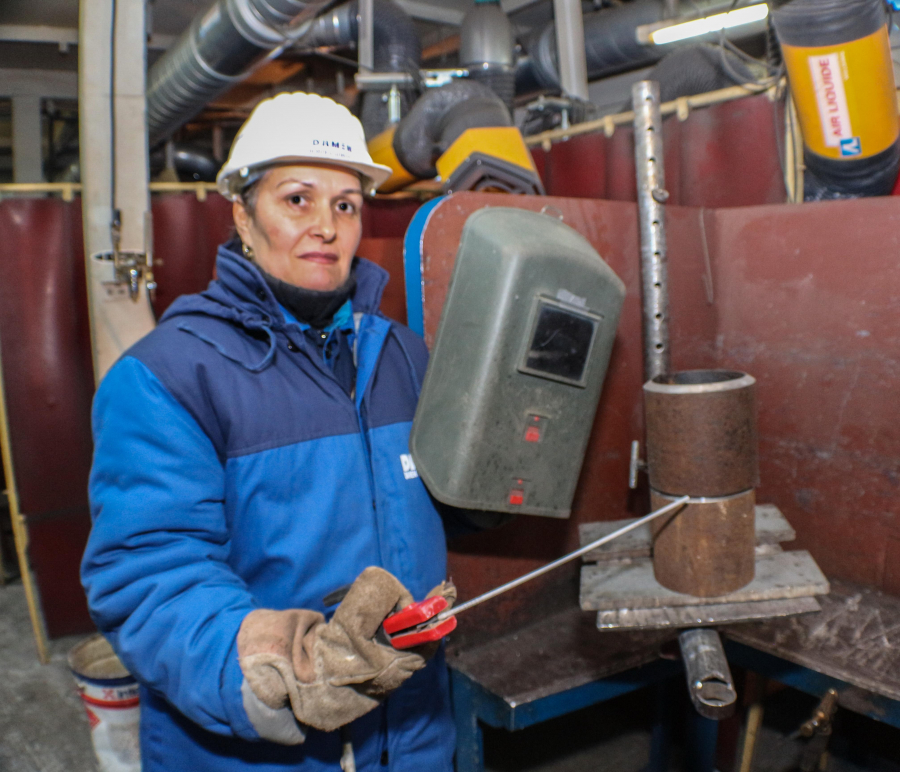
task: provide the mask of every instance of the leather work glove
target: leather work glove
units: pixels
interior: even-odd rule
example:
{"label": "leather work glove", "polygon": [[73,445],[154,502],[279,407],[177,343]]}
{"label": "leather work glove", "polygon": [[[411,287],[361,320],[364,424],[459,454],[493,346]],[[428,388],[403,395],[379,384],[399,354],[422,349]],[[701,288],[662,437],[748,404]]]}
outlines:
{"label": "leather work glove", "polygon": [[[280,611],[260,609],[250,612],[241,625],[237,639],[240,668],[257,699],[275,711],[289,703],[295,718],[301,723],[326,731],[332,731],[364,715],[426,663],[437,647],[433,644],[409,650],[399,650],[376,641],[376,635],[386,616],[414,602],[412,596],[392,574],[378,567],[369,567],[359,574],[329,623],[319,612],[302,609]],[[452,584],[443,583],[430,594],[444,594],[452,605],[457,593]]]}

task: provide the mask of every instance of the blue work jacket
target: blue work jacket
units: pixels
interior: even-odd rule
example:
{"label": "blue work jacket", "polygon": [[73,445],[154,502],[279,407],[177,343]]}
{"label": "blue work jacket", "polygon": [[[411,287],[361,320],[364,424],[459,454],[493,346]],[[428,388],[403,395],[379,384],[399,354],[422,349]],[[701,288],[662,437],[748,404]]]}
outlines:
{"label": "blue work jacket", "polygon": [[[256,608],[334,610],[323,608],[323,596],[350,582],[367,566],[381,566],[397,576],[418,600],[446,577],[446,546],[442,520],[408,456],[408,438],[428,355],[422,339],[377,311],[388,274],[365,259],[355,260],[357,288],[352,299],[358,372],[354,398],[348,397],[297,323],[287,321],[259,271],[230,244],[219,248],[216,279],[204,293],[178,298],[152,332],[129,350],[104,377],[93,404],[95,455],[89,484],[93,525],[81,570],[93,619],[142,686],[141,746],[144,772],[226,770],[333,772],[339,769],[341,735],[309,729],[304,744],[287,746],[261,741],[243,706],[235,636],[246,614]],[[359,772],[451,772],[455,736],[450,712],[446,667],[440,653],[375,710],[349,725]]]}

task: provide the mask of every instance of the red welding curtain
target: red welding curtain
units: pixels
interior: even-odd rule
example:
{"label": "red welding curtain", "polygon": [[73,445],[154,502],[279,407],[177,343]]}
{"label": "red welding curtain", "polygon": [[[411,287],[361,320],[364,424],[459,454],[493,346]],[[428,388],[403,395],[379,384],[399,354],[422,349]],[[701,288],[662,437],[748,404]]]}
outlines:
{"label": "red welding curtain", "polygon": [[[85,280],[80,201],[29,198],[0,202],[0,341],[16,486],[29,540],[29,556],[37,583],[48,634],[52,637],[92,630],[77,573],[90,525],[86,488],[91,459],[90,410],[93,382]],[[192,193],[153,197],[154,238],[158,291],[154,310],[160,315],[178,295],[202,290],[213,276],[216,246],[227,238],[231,229],[231,204],[216,194],[201,202]],[[388,315],[405,322],[405,299],[402,282],[402,254],[400,238],[365,238],[359,253],[384,266],[396,279],[388,284],[381,309]],[[401,236],[418,202],[406,199],[397,206],[373,205],[366,216],[367,235]]]}
{"label": "red welding curtain", "polygon": [[[0,344],[16,487],[29,541],[29,557],[37,583],[48,634],[53,637],[92,629],[77,572],[90,525],[86,491],[91,455],[90,416],[93,382],[84,264],[80,201],[28,198],[0,202]],[[211,277],[215,245],[225,237],[230,220],[229,204],[216,195],[200,203],[193,194],[162,197],[153,201],[159,288],[157,311],[161,312],[177,295],[202,289]]]}

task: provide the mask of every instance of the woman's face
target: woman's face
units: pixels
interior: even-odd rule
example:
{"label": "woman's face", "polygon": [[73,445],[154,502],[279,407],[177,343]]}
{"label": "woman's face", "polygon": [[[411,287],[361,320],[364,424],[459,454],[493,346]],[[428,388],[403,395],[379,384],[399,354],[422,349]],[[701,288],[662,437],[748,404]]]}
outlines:
{"label": "woman's face", "polygon": [[257,195],[253,213],[242,203],[234,202],[233,213],[236,228],[244,244],[252,249],[255,261],[267,273],[290,284],[312,290],[326,291],[336,289],[346,281],[362,233],[361,214],[363,196],[359,176],[341,167],[322,165],[292,165],[277,167],[267,172],[257,184]]}

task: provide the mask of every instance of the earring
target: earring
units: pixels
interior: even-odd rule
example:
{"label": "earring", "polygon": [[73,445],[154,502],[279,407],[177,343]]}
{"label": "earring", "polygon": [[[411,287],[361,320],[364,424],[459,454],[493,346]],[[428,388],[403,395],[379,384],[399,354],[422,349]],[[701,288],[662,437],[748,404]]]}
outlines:
{"label": "earring", "polygon": [[249,260],[253,260],[254,256],[254,253],[251,247],[246,244],[242,243],[242,251],[244,256]]}

